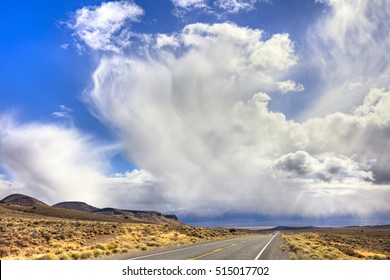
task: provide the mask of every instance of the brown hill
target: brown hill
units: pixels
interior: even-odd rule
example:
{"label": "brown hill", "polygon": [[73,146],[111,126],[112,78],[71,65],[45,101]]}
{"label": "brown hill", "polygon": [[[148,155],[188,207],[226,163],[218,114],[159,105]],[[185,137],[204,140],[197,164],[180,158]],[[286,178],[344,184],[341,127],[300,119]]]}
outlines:
{"label": "brown hill", "polygon": [[72,201],[68,201],[66,202],[61,202],[51,206],[54,207],[67,209],[80,211],[85,212],[89,212],[89,213],[93,212],[99,208],[95,207],[83,202]]}
{"label": "brown hill", "polygon": [[101,208],[103,209],[98,209],[93,212],[94,213],[98,213],[104,215],[111,216],[122,217],[126,219],[138,219],[146,221],[153,223],[165,223],[174,224],[181,223],[175,215],[163,215],[159,212],[155,211],[149,211],[131,210],[111,208]]}
{"label": "brown hill", "polygon": [[23,206],[35,207],[40,206],[48,206],[48,205],[32,197],[26,195],[20,194],[12,194],[0,201],[7,204]]}

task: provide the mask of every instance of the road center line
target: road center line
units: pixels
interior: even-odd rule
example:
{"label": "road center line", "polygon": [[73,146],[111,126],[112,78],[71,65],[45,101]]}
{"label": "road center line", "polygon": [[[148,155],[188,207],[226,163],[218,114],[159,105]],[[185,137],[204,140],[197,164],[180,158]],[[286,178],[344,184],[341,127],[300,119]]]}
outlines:
{"label": "road center line", "polygon": [[235,243],[225,247],[219,248],[207,253],[191,258],[186,259],[188,260],[196,260],[212,254],[222,251],[229,248],[233,247],[237,245],[248,241],[249,240],[244,240],[238,243]]}
{"label": "road center line", "polygon": [[[194,248],[204,246],[211,245],[208,243],[202,243],[204,244],[200,244],[187,247],[183,248],[175,249],[158,253],[150,254],[138,257],[128,259],[130,260],[134,260],[141,259],[153,256],[161,255],[184,250],[189,250],[187,249]],[[242,242],[241,240],[240,244]],[[219,241],[214,241],[217,242]],[[245,239],[244,241],[246,241]],[[211,243],[213,243],[212,241]]]}
{"label": "road center line", "polygon": [[254,260],[258,260],[261,255],[265,250],[267,247],[278,234],[278,233],[277,231],[268,243],[267,243],[256,257]]}
{"label": "road center line", "polygon": [[233,244],[232,244],[226,247],[220,248],[217,249],[212,251],[205,254],[203,254],[193,258],[189,258],[186,260],[196,260],[201,258],[215,253],[229,248],[233,247],[237,245],[237,243]]}

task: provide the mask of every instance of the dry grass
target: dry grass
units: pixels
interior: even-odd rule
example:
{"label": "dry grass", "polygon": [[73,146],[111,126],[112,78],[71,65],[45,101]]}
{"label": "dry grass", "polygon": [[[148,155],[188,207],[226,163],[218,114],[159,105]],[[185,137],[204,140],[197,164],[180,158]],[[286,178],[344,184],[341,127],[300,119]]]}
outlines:
{"label": "dry grass", "polygon": [[[374,259],[390,259],[390,250],[389,246],[390,234],[387,234],[387,241],[383,242],[383,239],[377,239],[373,229],[370,234],[366,235],[352,231],[339,232],[335,231],[321,232],[310,232],[288,233],[283,233],[282,236],[286,244],[286,249],[291,252],[289,253],[290,259],[313,260],[339,260]],[[383,245],[379,246],[375,246],[378,242]]]}
{"label": "dry grass", "polygon": [[0,259],[58,259],[65,260],[90,259],[113,255],[146,250],[167,246],[176,246],[217,239],[222,239],[236,236],[241,233],[231,233],[227,230],[219,229],[210,229],[180,225],[158,224],[138,224],[110,222],[73,220],[56,218],[48,218],[26,214],[13,217],[0,212]]}

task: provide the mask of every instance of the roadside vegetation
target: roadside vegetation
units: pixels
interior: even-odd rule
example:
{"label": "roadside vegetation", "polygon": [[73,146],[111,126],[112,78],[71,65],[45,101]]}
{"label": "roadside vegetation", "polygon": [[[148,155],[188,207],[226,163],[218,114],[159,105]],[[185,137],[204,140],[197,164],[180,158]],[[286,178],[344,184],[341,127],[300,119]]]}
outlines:
{"label": "roadside vegetation", "polygon": [[3,215],[0,211],[0,259],[37,259],[68,260],[91,259],[121,254],[155,249],[160,247],[175,246],[200,242],[234,237],[241,234],[223,229],[213,229],[183,225],[130,223],[74,220],[40,216],[24,213],[14,217]]}
{"label": "roadside vegetation", "polygon": [[390,259],[390,229],[386,228],[381,229],[369,228],[370,229],[350,228],[352,229],[330,230],[323,232],[293,232],[283,233],[282,236],[285,242],[281,249],[289,252],[289,259],[294,260],[356,260],[360,259],[367,260],[373,259],[378,260],[386,260]]}

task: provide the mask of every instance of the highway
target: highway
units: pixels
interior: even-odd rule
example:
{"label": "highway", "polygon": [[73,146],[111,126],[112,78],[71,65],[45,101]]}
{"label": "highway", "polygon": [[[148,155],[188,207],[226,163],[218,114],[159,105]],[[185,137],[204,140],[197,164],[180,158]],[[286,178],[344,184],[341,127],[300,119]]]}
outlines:
{"label": "highway", "polygon": [[287,254],[279,249],[282,243],[281,238],[278,233],[267,235],[260,235],[243,237],[225,240],[215,241],[206,243],[190,245],[152,252],[144,252],[125,259],[138,260],[255,260],[278,259],[287,259]]}

